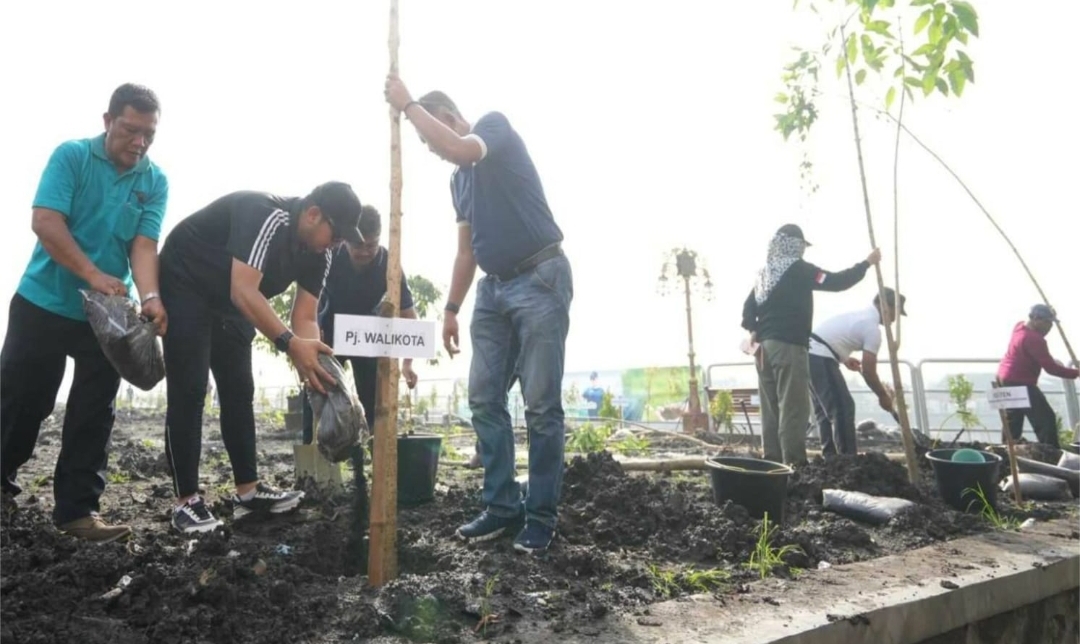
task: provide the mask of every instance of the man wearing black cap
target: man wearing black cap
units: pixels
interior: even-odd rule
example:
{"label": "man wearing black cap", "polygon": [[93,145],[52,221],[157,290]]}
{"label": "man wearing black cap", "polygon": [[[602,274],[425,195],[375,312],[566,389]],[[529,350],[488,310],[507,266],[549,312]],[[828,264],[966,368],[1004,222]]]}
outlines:
{"label": "man wearing black cap", "polygon": [[1024,418],[1028,419],[1040,443],[1059,448],[1056,414],[1038,386],[1040,374],[1044,370],[1050,375],[1065,379],[1076,379],[1080,374],[1080,370],[1063,366],[1053,359],[1049,351],[1046,339],[1057,319],[1054,309],[1045,304],[1036,304],[1030,309],[1028,322],[1020,322],[1015,325],[1006,354],[1000,363],[997,375],[999,383],[1003,386],[1022,386],[1027,388],[1029,399],[1029,409],[1007,409],[1007,425],[1014,441],[1021,440]]}
{"label": "man wearing black cap", "polygon": [[[822,444],[822,454],[857,454],[854,401],[839,365],[844,363],[849,369],[861,371],[863,378],[872,391],[877,395],[880,407],[889,414],[894,414],[892,397],[879,378],[877,372],[877,356],[882,340],[881,326],[893,323],[896,318],[896,291],[885,287],[886,304],[882,306],[879,294],[874,297],[872,306],[835,316],[816,326],[811,334],[809,353],[809,366],[813,404]],[[905,305],[906,298],[900,295],[899,313],[906,316]],[[862,350],[862,360],[852,357],[852,353]]]}
{"label": "man wearing black cap", "polygon": [[[304,493],[277,490],[257,479],[253,400],[252,343],[257,330],[272,340],[280,351],[287,354],[305,384],[323,393],[321,381],[332,382],[330,375],[317,364],[319,353],[332,354],[331,348],[321,342],[316,307],[330,267],[333,248],[344,241],[362,245],[364,239],[358,227],[362,205],[349,185],[331,181],[317,187],[306,197],[282,197],[246,190],[225,195],[180,222],[167,238],[161,253],[161,296],[165,306],[175,310],[164,343],[168,405],[166,421],[166,444],[178,499],[171,524],[185,534],[209,531],[220,525],[198,493],[198,473],[202,435],[202,414],[209,369],[219,388],[222,437],[231,463],[237,492],[232,499],[235,519],[254,512],[279,513],[295,509]],[[294,280],[298,286],[289,328],[276,316],[268,300],[285,291]]]}
{"label": "man wearing black cap", "polygon": [[792,464],[806,462],[806,433],[811,414],[808,351],[813,315],[813,292],[817,290],[838,292],[852,287],[862,279],[870,266],[880,261],[880,251],[875,248],[865,260],[843,271],[831,273],[803,260],[802,256],[809,245],[798,226],[790,223],[780,228],[770,242],[766,265],[759,271],[757,282],[744,303],[742,326],[751,333],[751,346],[756,345],[755,355],[758,372],[762,415],[762,436],[764,456],[767,460]]}

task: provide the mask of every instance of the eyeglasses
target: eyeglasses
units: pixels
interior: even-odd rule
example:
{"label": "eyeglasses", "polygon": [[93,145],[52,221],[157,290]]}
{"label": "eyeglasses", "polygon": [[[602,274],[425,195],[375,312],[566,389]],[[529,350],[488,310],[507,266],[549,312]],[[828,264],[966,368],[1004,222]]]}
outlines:
{"label": "eyeglasses", "polygon": [[322,217],[331,231],[332,243],[336,245],[344,242],[344,237],[339,233],[338,229],[332,220],[323,213]]}

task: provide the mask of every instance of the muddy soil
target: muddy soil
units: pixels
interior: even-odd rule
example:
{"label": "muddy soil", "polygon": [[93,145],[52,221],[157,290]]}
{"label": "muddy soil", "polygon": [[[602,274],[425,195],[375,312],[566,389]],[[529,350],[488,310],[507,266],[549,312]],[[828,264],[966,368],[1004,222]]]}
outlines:
{"label": "muddy soil", "polygon": [[[452,539],[454,530],[479,512],[480,472],[442,466],[434,502],[399,512],[399,579],[376,591],[366,586],[364,547],[355,530],[354,495],[347,491],[328,496],[312,488],[298,512],[282,517],[231,522],[231,475],[214,419],[206,425],[201,484],[226,529],[200,538],[184,537],[168,531],[171,496],[167,465],[162,454],[160,415],[127,413],[118,418],[102,514],[107,520],[128,522],[136,531],[130,542],[95,546],[61,535],[50,525],[51,475],[59,445],[59,416],[47,422],[35,456],[20,473],[24,494],[4,501],[0,525],[0,639],[5,643],[228,643],[369,641],[466,642],[484,638],[510,643],[528,631],[601,633],[609,613],[645,611],[651,603],[692,593],[747,593],[745,582],[760,575],[747,567],[761,528],[739,505],[714,505],[706,473],[626,474],[607,452],[574,459],[566,468],[559,536],[549,554],[537,558],[514,553],[511,538],[469,546]],[[904,466],[877,454],[813,462],[797,470],[789,485],[788,520],[776,533],[772,547],[795,546],[772,572],[794,583],[824,562],[835,564],[868,559],[991,528],[983,519],[950,511],[940,502],[928,468],[917,486],[908,483]],[[879,527],[861,524],[821,509],[821,489],[834,487],[913,500],[919,506]],[[293,484],[291,437],[269,416],[260,429],[261,474],[276,485]],[[1051,516],[1061,510],[1047,505],[1016,509],[1004,504],[1006,514]],[[466,457],[471,453],[471,436],[453,438]]]}

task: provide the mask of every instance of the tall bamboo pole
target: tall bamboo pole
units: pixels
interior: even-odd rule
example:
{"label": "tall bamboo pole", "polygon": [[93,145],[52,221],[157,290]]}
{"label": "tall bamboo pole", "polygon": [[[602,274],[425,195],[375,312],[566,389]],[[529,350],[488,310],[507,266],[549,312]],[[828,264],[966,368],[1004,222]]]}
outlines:
{"label": "tall bamboo pole", "polygon": [[[374,439],[372,502],[371,509],[369,563],[369,584],[378,587],[397,577],[396,538],[397,512],[397,434],[396,427],[400,373],[397,358],[379,358],[377,370],[378,385]],[[397,317],[400,299],[401,267],[400,261],[402,177],[400,135],[400,112],[390,106],[391,137],[390,218],[386,298],[379,314],[384,317]],[[398,0],[390,0],[389,43],[390,73],[396,75],[398,71],[399,28]]]}
{"label": "tall bamboo pole", "polygon": [[[907,464],[909,479],[913,484],[917,481],[918,475],[914,440],[911,432],[897,354],[897,348],[890,323],[884,325],[890,357],[890,364],[894,383],[895,397],[894,404],[899,417]],[[845,56],[845,67],[848,85],[859,171],[871,248],[877,248],[871,211],[859,130],[853,83],[849,59]],[[883,305],[888,304],[884,292],[884,283],[880,264],[875,264],[875,272],[880,300]],[[899,300],[893,306],[895,315],[899,316]],[[841,27],[842,42],[847,44],[845,30]]]}

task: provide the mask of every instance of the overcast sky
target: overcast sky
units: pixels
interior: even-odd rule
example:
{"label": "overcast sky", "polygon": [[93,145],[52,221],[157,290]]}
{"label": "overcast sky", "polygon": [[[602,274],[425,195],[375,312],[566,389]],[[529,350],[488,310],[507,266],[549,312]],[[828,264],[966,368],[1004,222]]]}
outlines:
{"label": "overcast sky", "polygon": [[[799,222],[814,245],[805,257],[828,269],[842,269],[866,256],[869,246],[847,106],[827,100],[811,144],[819,192],[811,197],[800,191],[797,150],[772,129],[781,68],[792,46],[824,36],[811,14],[792,12],[790,2],[530,2],[401,0],[401,73],[415,96],[435,87],[448,92],[473,121],[488,110],[502,110],[525,139],[538,168],[573,265],[576,286],[567,351],[568,371],[685,363],[686,346],[682,298],[658,296],[656,282],[666,249],[686,244],[704,256],[715,283],[714,299],[694,307],[699,361],[706,364],[739,358],[741,305],[776,227]],[[163,102],[159,133],[150,155],[168,175],[172,187],[164,231],[217,196],[243,188],[300,196],[322,181],[340,179],[352,183],[363,200],[386,212],[389,202],[389,124],[381,87],[387,68],[387,2],[206,2],[121,4],[90,1],[5,3],[0,11],[0,78],[5,91],[0,114],[8,129],[0,171],[0,198],[11,224],[1,239],[0,294],[11,297],[31,252],[30,208],[38,177],[51,150],[63,140],[97,135],[111,90],[127,80],[150,85]],[[1015,3],[977,1],[982,37],[971,42],[977,80],[959,100],[937,96],[908,105],[907,124],[952,165],[1011,235],[1080,344],[1077,248],[1075,86],[1067,72],[1076,49],[1067,44],[1080,17],[1080,2],[1055,0],[1025,12]],[[998,358],[1037,294],[1006,247],[962,189],[927,155],[905,141],[900,154],[901,285],[909,300],[902,355],[909,360],[946,356]],[[404,122],[404,268],[448,285],[456,238],[448,181],[452,168],[428,152]],[[875,222],[892,282],[892,128],[864,113],[862,122]],[[816,296],[816,319],[868,304],[876,289],[872,275],[848,293]],[[470,346],[444,370],[464,374]],[[843,91],[828,66],[824,86],[833,95]],[[1051,351],[1065,360],[1061,339],[1052,337]],[[471,293],[461,319],[468,324]],[[869,87],[864,99],[881,101]]]}

